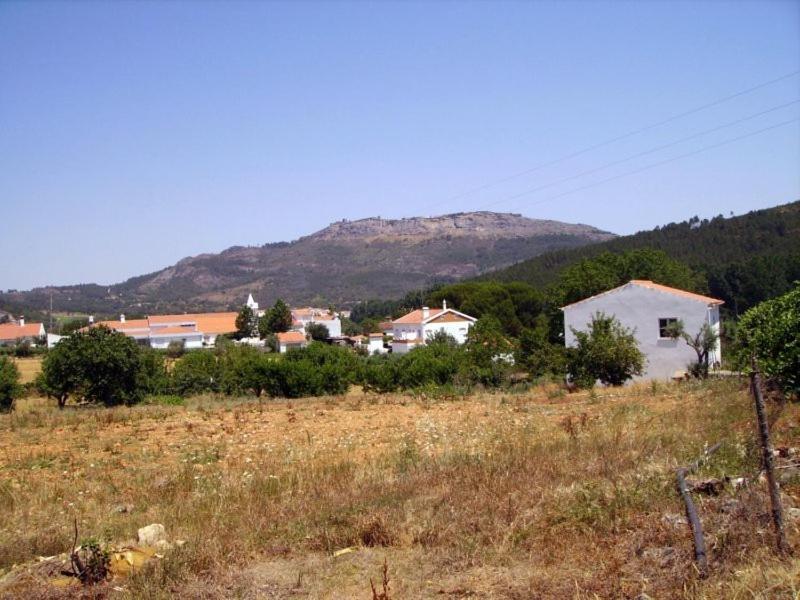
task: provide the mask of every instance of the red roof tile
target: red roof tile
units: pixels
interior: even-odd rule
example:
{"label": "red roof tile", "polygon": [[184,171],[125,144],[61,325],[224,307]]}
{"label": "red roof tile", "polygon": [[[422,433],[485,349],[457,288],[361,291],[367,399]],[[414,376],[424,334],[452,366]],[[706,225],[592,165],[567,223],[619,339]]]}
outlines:
{"label": "red roof tile", "polygon": [[570,307],[619,290],[629,285],[634,285],[645,288],[667,293],[702,302],[708,305],[720,305],[725,304],[723,300],[710,297],[656,283],[649,280],[631,280],[630,282],[612,289],[586,298],[562,307],[562,309]]}
{"label": "red roof tile", "polygon": [[42,323],[28,323],[22,326],[15,323],[6,323],[0,325],[0,340],[13,340],[25,338],[34,338],[42,335]]}

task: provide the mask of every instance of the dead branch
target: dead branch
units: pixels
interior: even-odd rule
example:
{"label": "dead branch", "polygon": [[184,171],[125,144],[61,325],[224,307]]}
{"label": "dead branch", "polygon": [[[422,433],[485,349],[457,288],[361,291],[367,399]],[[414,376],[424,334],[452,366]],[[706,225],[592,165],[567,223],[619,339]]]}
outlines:
{"label": "dead branch", "polygon": [[74,520],[74,535],[73,542],[70,554],[70,560],[74,576],[82,580],[85,570],[85,568],[77,551],[76,550],[78,535],[77,517],[75,515]]}
{"label": "dead branch", "polygon": [[382,572],[382,591],[378,593],[371,577],[370,579],[370,583],[372,591],[373,600],[390,600],[389,591],[388,564],[385,557]]}
{"label": "dead branch", "polygon": [[721,447],[721,442],[713,445],[704,452],[702,456],[685,467],[678,468],[676,472],[678,491],[684,502],[687,519],[693,536],[695,559],[701,577],[705,578],[708,574],[708,562],[702,526],[686,480],[687,475],[697,470],[704,461]]}
{"label": "dead branch", "polygon": [[770,497],[772,518],[776,536],[776,543],[778,552],[784,554],[790,552],[784,529],[780,492],[775,475],[773,461],[773,453],[761,386],[761,378],[754,354],[751,358],[751,390],[753,394],[759,431],[760,443],[762,451],[762,463],[766,476]]}

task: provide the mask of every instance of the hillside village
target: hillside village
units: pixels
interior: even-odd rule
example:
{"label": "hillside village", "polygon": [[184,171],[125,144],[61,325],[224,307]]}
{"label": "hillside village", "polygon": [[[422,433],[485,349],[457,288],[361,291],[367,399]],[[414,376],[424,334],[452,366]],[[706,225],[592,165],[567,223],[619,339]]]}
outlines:
{"label": "hillside village", "polygon": [[[636,335],[637,345],[643,352],[647,367],[639,377],[666,381],[685,376],[687,367],[694,358],[691,347],[683,343],[668,329],[680,321],[693,331],[708,327],[715,341],[708,350],[706,359],[715,371],[722,367],[719,308],[724,301],[645,280],[632,280],[627,284],[569,304],[561,308],[564,313],[564,340],[567,347],[575,346],[577,332],[586,331],[596,313],[601,313],[615,318]],[[424,306],[381,324],[382,331],[354,336],[342,335],[342,317],[349,317],[349,312],[341,314],[329,309],[306,307],[290,308],[291,324],[285,331],[275,332],[275,350],[281,353],[294,349],[306,348],[312,339],[309,325],[324,326],[324,342],[363,351],[369,355],[406,354],[443,334],[460,346],[467,342],[470,329],[479,319],[449,307],[445,298],[440,308]],[[123,313],[118,320],[96,321],[90,316],[84,331],[94,327],[105,327],[133,339],[139,344],[158,350],[177,348],[183,350],[214,349],[218,336],[235,337],[237,343],[264,348],[268,342],[257,334],[257,325],[244,335],[237,323],[240,313],[233,312],[151,315],[141,319],[127,319]],[[54,346],[63,336],[47,334],[42,323],[26,323],[23,316],[16,321],[0,325],[0,345],[28,344]],[[244,305],[255,322],[265,317],[265,312],[249,293]],[[495,359],[513,362],[513,355],[503,351]]]}
{"label": "hillside village", "polygon": [[0,600],[800,600],[800,0],[685,2],[360,1],[152,2],[5,2],[0,5],[0,508]]}

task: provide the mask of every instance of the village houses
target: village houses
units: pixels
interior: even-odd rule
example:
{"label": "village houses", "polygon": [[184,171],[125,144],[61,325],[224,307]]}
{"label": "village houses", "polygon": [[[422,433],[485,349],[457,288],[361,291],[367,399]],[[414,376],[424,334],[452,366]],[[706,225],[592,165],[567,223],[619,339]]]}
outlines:
{"label": "village houses", "polygon": [[671,326],[680,321],[688,335],[696,335],[704,324],[708,324],[717,335],[717,345],[709,354],[709,364],[720,365],[722,357],[719,339],[720,327],[719,307],[723,304],[721,300],[658,284],[648,280],[633,280],[621,286],[563,307],[565,334],[565,345],[575,346],[576,340],[573,330],[586,331],[594,315],[599,312],[615,317],[623,326],[632,330],[647,363],[642,379],[667,380],[683,374],[690,363],[697,360],[695,351],[682,339],[670,335]]}

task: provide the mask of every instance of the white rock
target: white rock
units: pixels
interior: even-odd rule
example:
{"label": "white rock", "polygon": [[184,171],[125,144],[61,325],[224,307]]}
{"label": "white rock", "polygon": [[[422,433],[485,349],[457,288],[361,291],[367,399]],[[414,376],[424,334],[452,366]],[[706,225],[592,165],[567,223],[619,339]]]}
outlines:
{"label": "white rock", "polygon": [[161,524],[155,523],[139,529],[138,532],[138,543],[145,546],[153,546],[160,541],[166,541],[166,536],[165,527]]}

